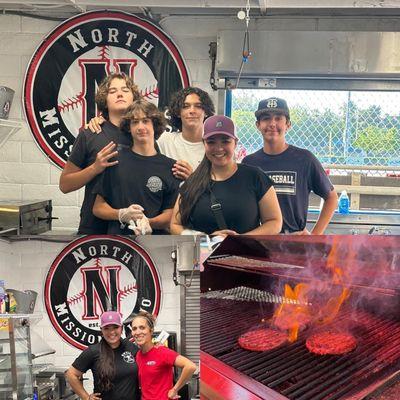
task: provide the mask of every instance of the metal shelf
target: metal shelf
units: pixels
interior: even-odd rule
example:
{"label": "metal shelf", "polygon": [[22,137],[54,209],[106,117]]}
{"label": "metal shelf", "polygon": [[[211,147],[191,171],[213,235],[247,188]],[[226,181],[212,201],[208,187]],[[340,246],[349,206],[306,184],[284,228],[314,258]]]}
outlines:
{"label": "metal shelf", "polygon": [[[9,339],[7,338],[0,338],[0,343],[9,343]],[[15,342],[22,342],[26,341],[25,339],[21,338],[17,338],[16,337]],[[3,352],[2,354],[0,350],[0,355],[4,354]]]}
{"label": "metal shelf", "polygon": [[23,127],[22,122],[17,120],[10,120],[0,119],[0,149],[6,141]]}
{"label": "metal shelf", "polygon": [[5,318],[12,319],[16,319],[25,318],[31,320],[39,320],[43,318],[43,316],[39,313],[34,313],[30,314],[24,313],[23,314],[19,313],[11,313],[1,314],[0,312],[0,319]]}
{"label": "metal shelf", "polygon": [[[30,327],[33,321],[37,321],[41,318],[41,314],[15,314],[0,314],[0,319],[4,320],[8,326],[6,331],[2,331],[1,343],[9,342],[3,353],[0,352],[0,365],[1,363],[0,373],[5,382],[0,384],[0,399],[5,398],[3,394],[6,393],[6,398],[27,399],[32,397],[33,390],[32,359],[30,337]],[[9,339],[5,340],[4,335],[7,335]],[[21,349],[21,342],[24,349]]]}

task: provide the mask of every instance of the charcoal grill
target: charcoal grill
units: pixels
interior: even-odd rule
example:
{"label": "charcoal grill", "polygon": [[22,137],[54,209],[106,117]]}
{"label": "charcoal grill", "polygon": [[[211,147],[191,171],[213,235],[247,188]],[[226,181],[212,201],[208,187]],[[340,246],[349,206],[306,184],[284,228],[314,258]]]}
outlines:
{"label": "charcoal grill", "polygon": [[[226,238],[206,261],[201,279],[201,364],[202,398],[207,399],[251,400],[262,399],[324,400],[345,399],[351,400],[371,399],[386,386],[400,380],[400,239],[394,236],[378,237],[345,236],[293,237],[241,237]],[[357,348],[348,354],[318,356],[308,351],[304,343],[311,332],[325,327],[310,326],[300,332],[296,341],[266,352],[252,352],[238,347],[237,340],[241,334],[255,327],[268,326],[277,304],[294,302],[282,296],[283,283],[307,282],[312,285],[323,285],[329,293],[339,285],[332,280],[332,272],[327,270],[328,256],[334,247],[339,250],[335,263],[343,266],[347,275],[340,284],[350,288],[351,294],[330,326],[336,329],[350,331],[357,339]]]}

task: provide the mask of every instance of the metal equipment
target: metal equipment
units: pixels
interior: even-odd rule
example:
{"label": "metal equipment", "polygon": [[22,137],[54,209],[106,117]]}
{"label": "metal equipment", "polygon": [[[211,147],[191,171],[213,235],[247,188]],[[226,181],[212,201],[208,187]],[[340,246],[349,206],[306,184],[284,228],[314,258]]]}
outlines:
{"label": "metal equipment", "polygon": [[43,200],[41,201],[0,201],[0,234],[10,235],[14,234],[21,235],[34,235],[46,232],[52,229],[52,220],[55,219],[52,215],[52,200]]}

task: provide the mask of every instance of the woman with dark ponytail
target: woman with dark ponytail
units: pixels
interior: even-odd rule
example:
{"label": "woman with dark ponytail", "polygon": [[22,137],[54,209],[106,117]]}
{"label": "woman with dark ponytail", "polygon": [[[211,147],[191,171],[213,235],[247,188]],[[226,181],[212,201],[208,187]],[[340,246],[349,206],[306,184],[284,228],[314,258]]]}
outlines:
{"label": "woman with dark ponytail", "polygon": [[[87,348],[79,356],[68,370],[66,374],[67,379],[74,392],[83,400],[140,400],[140,395],[138,381],[138,370],[135,358],[138,348],[135,344],[126,339],[121,339],[122,329],[122,321],[121,316],[118,312],[112,311],[102,313],[100,325],[102,334],[102,338],[100,342]],[[92,370],[94,381],[94,388],[93,393],[89,394],[85,389],[82,382],[82,376],[88,369]]]}
{"label": "woman with dark ponytail", "polygon": [[280,232],[282,225],[282,217],[276,193],[272,182],[263,171],[255,167],[236,163],[234,156],[238,140],[233,121],[228,117],[221,115],[216,115],[208,118],[204,124],[203,140],[205,147],[205,157],[195,171],[180,188],[180,194],[175,204],[170,229],[172,234],[181,234],[202,233],[216,235],[254,234],[263,235],[274,235]]}
{"label": "woman with dark ponytail", "polygon": [[[196,365],[187,358],[164,346],[155,346],[152,340],[152,336],[154,332],[155,320],[152,314],[145,311],[141,311],[132,319],[132,336],[136,344],[141,348],[136,357],[139,368],[139,380],[142,393],[141,400],[160,400],[179,399],[179,390],[189,381],[196,369]],[[173,381],[173,367],[181,369],[180,376],[174,385]]]}

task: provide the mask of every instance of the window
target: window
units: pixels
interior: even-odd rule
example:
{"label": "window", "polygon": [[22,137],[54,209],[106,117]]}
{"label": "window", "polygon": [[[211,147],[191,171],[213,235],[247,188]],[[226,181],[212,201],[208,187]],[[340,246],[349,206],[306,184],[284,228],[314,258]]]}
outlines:
{"label": "window", "polygon": [[257,108],[259,100],[275,96],[284,98],[288,103],[291,115],[292,127],[287,134],[287,141],[291,144],[308,149],[315,154],[323,164],[345,165],[354,170],[355,166],[368,167],[372,171],[377,166],[386,166],[385,174],[393,168],[400,167],[400,92],[368,91],[298,90],[281,90],[237,89],[232,92],[232,117],[236,124],[241,147],[240,152],[241,156],[252,153],[262,147],[262,138],[255,126],[255,119],[254,112]]}

